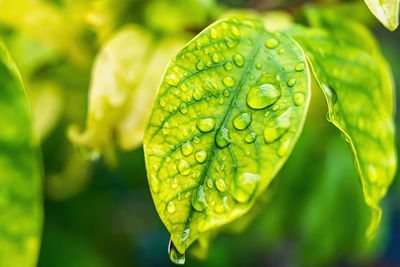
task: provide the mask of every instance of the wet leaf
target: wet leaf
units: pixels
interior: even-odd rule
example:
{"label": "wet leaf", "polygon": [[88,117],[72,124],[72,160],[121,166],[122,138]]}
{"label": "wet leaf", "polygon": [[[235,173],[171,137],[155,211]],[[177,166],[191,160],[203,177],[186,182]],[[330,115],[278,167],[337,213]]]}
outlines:
{"label": "wet leaf", "polygon": [[371,209],[371,220],[367,233],[367,237],[372,237],[378,227],[381,216],[381,211],[378,204],[385,194],[393,179],[397,163],[394,139],[393,107],[394,99],[394,89],[390,69],[380,53],[376,43],[369,32],[359,24],[329,12],[319,13],[315,10],[310,10],[309,17],[318,28],[307,28],[300,26],[293,26],[290,32],[307,53],[307,55],[319,84],[325,95],[328,105],[328,119],[341,131],[353,154],[355,166],[359,174],[365,201]]}
{"label": "wet leaf", "polygon": [[393,31],[398,27],[399,5],[399,0],[364,0],[370,10],[379,21],[388,29],[392,31]]}
{"label": "wet leaf", "polygon": [[168,61],[179,49],[185,43],[180,39],[172,37],[158,39],[145,29],[133,25],[125,27],[116,33],[102,49],[97,57],[93,68],[92,79],[90,87],[89,104],[86,130],[80,135],[76,129],[70,130],[70,137],[76,144],[93,151],[97,156],[111,140],[115,134],[119,145],[124,149],[132,149],[141,144],[144,130],[150,113],[150,106],[154,99],[163,70]]}
{"label": "wet leaf", "polygon": [[152,194],[158,213],[169,231],[175,248],[182,254],[198,238],[244,215],[253,205],[258,196],[265,190],[291,152],[302,129],[310,97],[308,68],[302,51],[293,40],[282,34],[273,34],[266,31],[261,21],[232,18],[219,21],[206,29],[180,51],[168,66],[153,107],[148,126],[145,133],[144,144],[147,171]]}
{"label": "wet leaf", "polygon": [[30,110],[18,70],[3,45],[0,45],[0,109],[1,113],[0,122],[2,129],[0,133],[0,230],[0,266],[32,266],[36,265],[42,226],[41,177],[38,148],[34,140]]}

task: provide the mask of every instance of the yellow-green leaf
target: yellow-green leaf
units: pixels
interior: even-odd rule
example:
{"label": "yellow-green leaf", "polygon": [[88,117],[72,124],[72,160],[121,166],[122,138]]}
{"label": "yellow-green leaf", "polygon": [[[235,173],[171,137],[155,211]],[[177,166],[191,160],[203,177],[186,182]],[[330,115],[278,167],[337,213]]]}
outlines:
{"label": "yellow-green leaf", "polygon": [[30,110],[18,70],[9,55],[4,46],[0,44],[0,123],[1,127],[0,136],[0,259],[0,266],[15,266],[28,267],[36,265],[40,241],[42,222],[41,184],[41,175],[38,148],[34,140]]}
{"label": "yellow-green leaf", "polygon": [[398,27],[399,5],[399,0],[364,0],[366,4],[375,17],[388,29],[392,31],[393,31]]}
{"label": "yellow-green leaf", "polygon": [[176,55],[168,66],[153,106],[149,122],[144,139],[146,165],[150,187],[157,211],[170,233],[173,246],[171,258],[179,263],[179,258],[192,243],[200,237],[244,215],[253,205],[258,196],[264,191],[288,157],[302,129],[310,98],[309,73],[304,54],[295,42],[285,35],[268,33],[265,29],[262,22],[258,20],[232,18],[219,21],[204,30]]}
{"label": "yellow-green leaf", "polygon": [[141,144],[145,127],[150,113],[149,107],[152,103],[164,68],[168,61],[184,44],[183,39],[172,37],[156,38],[153,34],[138,26],[131,26],[125,27],[116,33],[104,46],[97,57],[94,64],[90,89],[87,123],[87,129],[80,135],[75,128],[70,131],[70,137],[77,144],[94,151],[96,155],[101,152],[108,143],[112,141],[113,135],[115,134],[119,145],[124,149],[132,149]]}
{"label": "yellow-green leaf", "polygon": [[320,13],[316,10],[310,10],[308,16],[314,26],[319,28],[307,28],[297,25],[293,26],[288,32],[296,39],[306,52],[316,78],[325,95],[328,106],[328,119],[341,131],[353,154],[355,165],[360,177],[365,200],[371,209],[371,220],[367,233],[367,237],[372,237],[378,227],[382,212],[378,205],[379,201],[383,198],[393,179],[397,164],[395,146],[394,125],[393,118],[394,89],[390,69],[381,55],[376,43],[369,32],[359,24],[329,12]]}

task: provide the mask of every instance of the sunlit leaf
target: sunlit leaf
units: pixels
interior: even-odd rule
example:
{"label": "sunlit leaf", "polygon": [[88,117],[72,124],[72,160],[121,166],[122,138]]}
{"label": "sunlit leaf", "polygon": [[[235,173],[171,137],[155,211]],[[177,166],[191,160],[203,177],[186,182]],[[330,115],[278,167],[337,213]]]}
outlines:
{"label": "sunlit leaf", "polygon": [[135,148],[142,143],[143,134],[150,112],[150,107],[152,103],[165,66],[170,58],[185,44],[182,39],[171,37],[157,38],[149,32],[137,26],[128,26],[117,32],[114,36],[101,50],[94,64],[90,89],[87,128],[84,133],[78,134],[76,130],[71,130],[70,135],[73,141],[79,145],[91,149],[98,154],[111,141],[114,133],[120,146],[125,149]]}
{"label": "sunlit leaf", "polygon": [[203,31],[173,58],[167,69],[154,104],[144,139],[144,144],[147,172],[153,198],[159,215],[171,234],[171,239],[175,247],[174,253],[183,254],[189,245],[203,235],[240,217],[250,209],[259,195],[265,190],[291,152],[302,129],[309,102],[309,74],[304,55],[296,43],[285,35],[268,33],[260,20],[243,20],[234,18],[217,22]]}
{"label": "sunlit leaf", "polygon": [[0,266],[35,266],[39,248],[41,232],[42,218],[41,191],[41,174],[37,144],[34,142],[30,110],[18,70],[3,46],[1,44],[0,49],[0,123],[1,127],[0,136],[0,240]]}
{"label": "sunlit leaf", "polygon": [[325,95],[329,107],[328,118],[342,133],[352,151],[356,168],[359,173],[365,200],[372,210],[371,222],[367,231],[367,236],[372,237],[378,227],[381,216],[381,211],[378,204],[385,194],[393,179],[397,163],[394,141],[393,108],[393,84],[390,70],[382,57],[374,40],[367,30],[358,24],[332,13],[326,12],[319,14],[314,10],[310,10],[309,15],[312,24],[323,28],[307,28],[299,26],[295,26],[289,31],[305,50],[319,84]]}
{"label": "sunlit leaf", "polygon": [[392,31],[393,31],[398,27],[399,5],[399,0],[364,0],[368,7],[377,19],[388,29]]}

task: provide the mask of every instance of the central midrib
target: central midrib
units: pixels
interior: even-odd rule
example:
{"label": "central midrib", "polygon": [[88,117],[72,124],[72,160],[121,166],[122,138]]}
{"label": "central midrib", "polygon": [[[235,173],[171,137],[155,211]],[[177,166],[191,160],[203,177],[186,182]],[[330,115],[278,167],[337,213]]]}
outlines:
{"label": "central midrib", "polygon": [[[227,120],[231,114],[233,105],[234,105],[243,85],[247,80],[249,75],[248,74],[251,68],[254,63],[256,57],[255,57],[259,50],[259,46],[263,39],[263,32],[261,28],[253,49],[250,51],[249,56],[250,60],[246,66],[236,87],[235,95],[232,98],[231,102],[223,119],[216,132],[217,133],[221,128],[225,126]],[[216,148],[215,139],[213,144],[209,151],[210,156],[207,160],[205,164],[205,168],[203,172],[197,187],[193,190],[197,190],[200,185],[204,185],[204,182],[206,175],[215,155],[217,147]],[[184,230],[189,229],[190,224],[194,209],[195,208],[191,207],[188,217],[186,221]]]}

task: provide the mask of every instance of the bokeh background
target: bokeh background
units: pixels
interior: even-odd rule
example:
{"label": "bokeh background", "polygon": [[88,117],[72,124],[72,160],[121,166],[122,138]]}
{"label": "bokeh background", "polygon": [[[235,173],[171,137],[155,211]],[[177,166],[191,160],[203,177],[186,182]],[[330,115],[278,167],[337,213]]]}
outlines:
{"label": "bokeh background", "polygon": [[[75,147],[67,133],[72,125],[84,126],[87,112],[88,96],[94,59],[104,44],[116,31],[128,24],[138,25],[158,38],[171,37],[189,40],[205,27],[230,10],[243,8],[264,11],[279,9],[295,14],[302,5],[307,4],[330,6],[363,22],[374,32],[392,69],[396,84],[400,86],[400,30],[390,32],[380,25],[364,6],[363,1],[318,0],[314,1],[290,0],[104,0],[97,1],[81,0],[18,0],[2,0],[0,4],[0,37],[7,46],[21,71],[33,110],[35,134],[41,141],[44,163],[45,219],[42,244],[38,265],[42,267],[171,266],[167,251],[169,236],[154,208],[147,182],[142,147],[126,150],[114,144],[114,138],[108,139],[109,144],[103,156],[92,161],[83,160],[82,152]],[[201,261],[187,254],[186,266],[400,266],[400,182],[397,176],[382,204],[383,218],[378,234],[372,242],[367,243],[364,236],[369,217],[368,209],[364,203],[361,190],[348,148],[337,130],[325,120],[326,106],[321,92],[314,90],[311,108],[304,131],[293,153],[259,204],[244,221],[226,228],[213,241],[208,258]],[[397,110],[396,125],[400,127]]]}

